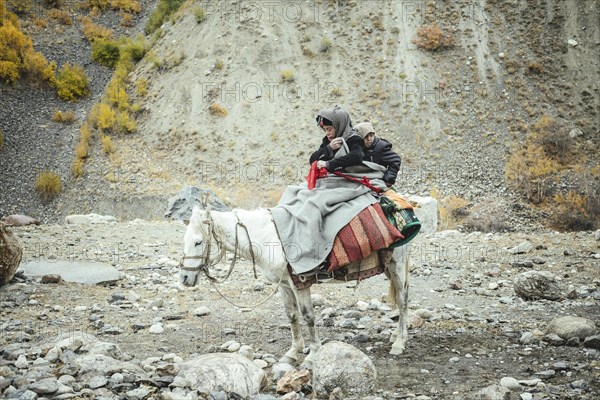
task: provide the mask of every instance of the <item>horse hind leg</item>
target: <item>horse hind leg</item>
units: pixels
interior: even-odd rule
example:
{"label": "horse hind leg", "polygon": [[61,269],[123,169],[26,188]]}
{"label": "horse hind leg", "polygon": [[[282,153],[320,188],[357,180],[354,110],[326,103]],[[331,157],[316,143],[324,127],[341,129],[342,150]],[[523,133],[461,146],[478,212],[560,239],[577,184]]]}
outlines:
{"label": "horse hind leg", "polygon": [[301,333],[301,329],[299,319],[298,303],[294,291],[289,287],[280,286],[279,289],[283,299],[285,311],[291,325],[292,344],[290,348],[279,361],[281,363],[295,364],[304,347],[304,341]]}
{"label": "horse hind leg", "polygon": [[406,249],[403,245],[395,251],[386,271],[390,281],[390,291],[389,295],[391,303],[397,305],[399,312],[398,325],[390,337],[390,341],[393,343],[391,349],[390,354],[395,355],[403,353],[408,336],[407,324],[408,322],[408,299],[409,277],[409,261]]}

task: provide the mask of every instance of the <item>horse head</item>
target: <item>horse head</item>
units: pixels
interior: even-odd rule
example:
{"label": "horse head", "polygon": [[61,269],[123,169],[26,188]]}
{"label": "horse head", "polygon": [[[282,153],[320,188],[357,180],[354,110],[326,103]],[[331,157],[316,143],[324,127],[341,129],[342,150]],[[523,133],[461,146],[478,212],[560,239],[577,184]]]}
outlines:
{"label": "horse head", "polygon": [[214,234],[214,228],[209,206],[204,210],[195,205],[184,236],[184,254],[180,262],[180,282],[186,286],[194,286],[198,283],[198,279],[200,272],[208,272],[209,266],[214,264],[219,261],[219,244]]}

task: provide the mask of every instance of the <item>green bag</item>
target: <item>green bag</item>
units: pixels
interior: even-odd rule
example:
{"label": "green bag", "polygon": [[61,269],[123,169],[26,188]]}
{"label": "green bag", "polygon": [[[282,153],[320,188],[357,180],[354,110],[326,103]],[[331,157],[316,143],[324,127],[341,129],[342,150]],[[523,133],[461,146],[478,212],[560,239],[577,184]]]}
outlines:
{"label": "green bag", "polygon": [[414,210],[407,208],[402,209],[392,200],[385,196],[380,196],[380,206],[382,207],[384,214],[390,223],[396,227],[400,231],[404,238],[393,243],[389,248],[395,248],[406,244],[412,240],[417,235],[421,228],[421,224],[414,212]]}

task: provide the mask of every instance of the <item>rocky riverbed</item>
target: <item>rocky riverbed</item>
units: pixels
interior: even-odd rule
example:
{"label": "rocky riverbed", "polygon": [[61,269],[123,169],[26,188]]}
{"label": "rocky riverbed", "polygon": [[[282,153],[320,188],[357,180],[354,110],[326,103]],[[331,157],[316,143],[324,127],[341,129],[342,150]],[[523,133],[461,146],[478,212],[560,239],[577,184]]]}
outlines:
{"label": "rocky riverbed", "polygon": [[[411,245],[410,329],[406,352],[399,356],[389,356],[389,337],[397,317],[385,298],[388,282],[381,275],[356,284],[323,284],[312,287],[318,330],[323,342],[341,341],[355,346],[370,358],[378,374],[370,394],[354,394],[345,387],[331,393],[317,393],[318,398],[399,399],[593,399],[600,395],[599,317],[600,313],[600,232],[560,233],[553,232],[490,234],[445,231],[416,239]],[[235,353],[248,358],[265,373],[264,387],[254,399],[310,397],[310,386],[285,394],[276,392],[277,382],[284,372],[276,362],[290,345],[289,326],[277,294],[258,308],[236,308],[223,299],[205,279],[196,288],[183,288],[177,276],[185,224],[178,222],[152,222],[137,220],[129,222],[31,226],[12,229],[24,247],[24,262],[50,266],[57,262],[101,262],[115,267],[121,275],[118,280],[98,285],[78,284],[48,277],[17,276],[10,284],[0,288],[0,396],[7,398],[124,398],[133,399],[156,398],[241,398],[224,387],[191,387],[182,380],[183,365],[209,353]],[[276,287],[260,277],[254,280],[250,262],[240,261],[229,280],[218,288],[229,300],[250,306],[269,296]],[[553,284],[535,288],[542,294],[555,290],[547,299],[525,300],[514,291],[525,272],[546,272]],[[215,272],[224,274],[229,265],[219,264]]]}

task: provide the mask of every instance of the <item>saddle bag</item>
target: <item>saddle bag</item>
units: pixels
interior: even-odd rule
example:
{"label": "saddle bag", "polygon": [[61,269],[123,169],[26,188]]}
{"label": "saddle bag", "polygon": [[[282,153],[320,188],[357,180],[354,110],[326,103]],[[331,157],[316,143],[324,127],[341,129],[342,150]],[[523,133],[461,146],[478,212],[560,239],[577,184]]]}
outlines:
{"label": "saddle bag", "polygon": [[421,228],[421,224],[415,214],[411,206],[401,207],[395,202],[387,196],[384,195],[380,197],[380,204],[386,217],[386,219],[400,231],[404,238],[396,241],[390,245],[390,248],[395,248],[406,244],[412,240],[417,235]]}

